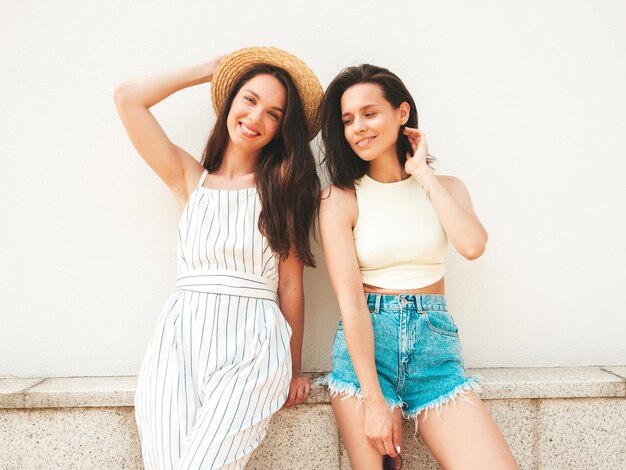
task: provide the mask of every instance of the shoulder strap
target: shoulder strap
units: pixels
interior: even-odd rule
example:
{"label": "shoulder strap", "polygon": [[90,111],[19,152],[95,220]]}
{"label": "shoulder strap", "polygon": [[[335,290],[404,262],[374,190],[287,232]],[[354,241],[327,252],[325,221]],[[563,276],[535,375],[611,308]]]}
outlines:
{"label": "shoulder strap", "polygon": [[203,186],[203,184],[208,174],[208,170],[205,169],[202,174],[200,178],[197,186],[199,187]]}

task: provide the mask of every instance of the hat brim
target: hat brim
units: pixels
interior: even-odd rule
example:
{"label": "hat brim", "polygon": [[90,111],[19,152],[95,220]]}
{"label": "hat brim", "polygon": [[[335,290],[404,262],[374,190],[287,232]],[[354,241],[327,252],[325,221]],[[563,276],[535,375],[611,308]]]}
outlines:
{"label": "hat brim", "polygon": [[319,110],[323,95],[323,89],[314,72],[300,59],[292,54],[274,47],[247,47],[233,52],[222,59],[213,76],[211,83],[211,97],[215,114],[219,113],[233,86],[245,72],[255,65],[262,64],[269,64],[285,70],[291,77],[297,89],[303,105],[303,109],[308,131],[308,137],[311,141],[320,130],[320,119]]}

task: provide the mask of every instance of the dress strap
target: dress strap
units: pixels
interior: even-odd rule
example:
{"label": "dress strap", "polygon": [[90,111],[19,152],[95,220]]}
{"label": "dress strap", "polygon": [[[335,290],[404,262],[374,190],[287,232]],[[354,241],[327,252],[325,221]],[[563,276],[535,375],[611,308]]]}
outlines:
{"label": "dress strap", "polygon": [[202,174],[199,180],[197,187],[201,187],[203,184],[208,174],[208,170],[205,169]]}

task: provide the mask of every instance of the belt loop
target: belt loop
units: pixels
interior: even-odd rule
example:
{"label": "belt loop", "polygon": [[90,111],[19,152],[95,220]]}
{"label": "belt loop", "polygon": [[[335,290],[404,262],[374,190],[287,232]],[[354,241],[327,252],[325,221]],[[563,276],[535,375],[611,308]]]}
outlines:
{"label": "belt loop", "polygon": [[380,313],[380,305],[382,296],[381,294],[377,294],[375,297],[375,313]]}
{"label": "belt loop", "polygon": [[423,313],[424,311],[422,299],[422,295],[416,294],[415,297],[415,307],[418,312],[422,312]]}

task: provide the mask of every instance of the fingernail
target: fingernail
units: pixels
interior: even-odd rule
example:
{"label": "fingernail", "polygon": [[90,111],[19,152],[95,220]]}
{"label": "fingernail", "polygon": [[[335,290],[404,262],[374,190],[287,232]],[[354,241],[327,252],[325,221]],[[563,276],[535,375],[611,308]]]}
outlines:
{"label": "fingernail", "polygon": [[398,453],[401,453],[401,449],[399,445],[397,445],[396,450]]}

